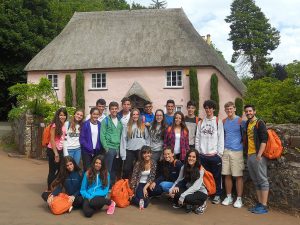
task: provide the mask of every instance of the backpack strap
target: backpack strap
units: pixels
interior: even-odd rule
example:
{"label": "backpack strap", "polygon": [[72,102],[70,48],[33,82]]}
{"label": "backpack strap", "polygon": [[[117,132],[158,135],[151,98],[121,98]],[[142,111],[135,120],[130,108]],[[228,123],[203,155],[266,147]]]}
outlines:
{"label": "backpack strap", "polygon": [[218,131],[218,125],[219,119],[217,115],[216,118],[217,129]]}
{"label": "backpack strap", "polygon": [[197,125],[199,121],[199,117],[197,115],[195,119],[196,119],[196,125]]}
{"label": "backpack strap", "polygon": [[108,116],[105,117],[106,125],[107,127],[108,125]]}
{"label": "backpack strap", "polygon": [[176,162],[179,160],[175,159],[174,158],[173,164],[174,168],[176,166]]}

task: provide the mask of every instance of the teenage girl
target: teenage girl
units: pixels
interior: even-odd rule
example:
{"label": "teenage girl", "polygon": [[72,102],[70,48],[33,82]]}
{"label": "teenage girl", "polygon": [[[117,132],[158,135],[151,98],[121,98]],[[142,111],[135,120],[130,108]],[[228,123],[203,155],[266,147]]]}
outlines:
{"label": "teenage girl", "polygon": [[49,203],[50,205],[53,200],[53,197],[58,195],[58,194],[63,192],[69,195],[69,200],[74,208],[78,208],[82,206],[83,199],[80,193],[81,182],[82,180],[81,173],[80,169],[74,160],[71,156],[66,156],[62,158],[62,162],[60,166],[60,171],[58,174],[57,178],[52,182],[51,187],[52,192],[45,192],[42,194],[42,198]]}
{"label": "teenage girl", "polygon": [[50,188],[51,184],[55,179],[59,171],[60,167],[60,161],[63,157],[63,144],[65,137],[66,130],[64,124],[66,120],[68,115],[66,110],[65,108],[61,108],[56,111],[56,112],[54,117],[51,123],[50,136],[50,141],[48,145],[46,150],[48,158],[49,167],[49,171],[47,180],[48,186],[48,190],[52,189]]}
{"label": "teenage girl", "polygon": [[177,179],[179,175],[182,165],[183,165],[181,161],[174,158],[174,152],[172,148],[168,147],[163,150],[163,160],[159,161],[158,166],[157,173],[157,177],[154,182],[151,183],[150,188],[155,194],[156,195],[160,195],[164,192],[169,194],[169,190]]}
{"label": "teenage girl", "polygon": [[134,162],[136,162],[137,161],[139,156],[140,150],[142,146],[147,145],[149,146],[149,135],[148,130],[142,122],[140,115],[140,111],[137,109],[133,109],[131,112],[129,121],[127,125],[128,126],[123,127],[122,135],[121,139],[120,148],[120,154],[121,158],[125,161],[124,165],[123,178],[129,178],[133,170]]}
{"label": "teenage girl", "polygon": [[97,210],[101,209],[104,205],[108,205],[107,214],[113,214],[114,212],[116,203],[112,200],[108,199],[107,196],[109,189],[110,180],[110,176],[105,166],[104,160],[103,156],[99,155],[94,158],[90,168],[85,173],[83,178],[80,192],[84,199],[83,202],[83,212],[86,217],[91,217]]}
{"label": "teenage girl", "polygon": [[151,156],[152,152],[150,147],[148,146],[143,146],[140,152],[140,158],[135,164],[132,176],[130,183],[130,187],[134,190],[134,196],[132,199],[132,203],[138,206],[139,206],[140,200],[143,199],[144,203],[144,208],[148,207],[149,201],[149,196],[152,196],[151,190],[149,188],[152,182],[154,181],[156,172],[156,164],[151,158]]}
{"label": "teenage girl", "polygon": [[179,208],[186,204],[186,213],[193,211],[197,214],[203,214],[206,207],[207,191],[203,183],[204,169],[201,167],[200,156],[198,151],[194,149],[190,149],[187,153],[184,165],[181,169],[179,176],[169,191],[170,195],[173,199],[173,208]]}
{"label": "teenage girl", "polygon": [[155,114],[154,119],[150,127],[149,131],[150,141],[150,145],[152,152],[152,159],[156,162],[158,162],[160,159],[162,154],[164,141],[164,135],[166,127],[164,114],[163,110],[159,109],[155,111]]}
{"label": "teenage girl", "polygon": [[80,133],[79,142],[80,140],[81,152],[82,158],[84,171],[88,170],[91,164],[94,157],[100,154],[101,145],[100,138],[100,134],[101,124],[98,120],[99,116],[99,109],[95,107],[92,107],[90,111],[90,119],[84,122],[81,129]]}
{"label": "teenage girl", "polygon": [[165,147],[169,146],[174,149],[175,158],[180,160],[182,161],[185,159],[186,153],[189,149],[189,133],[184,121],[184,116],[182,112],[176,111],[178,112],[175,112],[172,126],[168,127],[168,128],[165,134],[164,144],[164,148]]}
{"label": "teenage girl", "polygon": [[66,138],[64,144],[64,155],[66,156],[68,155],[72,157],[75,161],[77,165],[79,165],[81,157],[81,152],[79,138],[81,128],[83,121],[84,112],[80,109],[77,109],[74,114],[73,118],[65,123],[66,131]]}

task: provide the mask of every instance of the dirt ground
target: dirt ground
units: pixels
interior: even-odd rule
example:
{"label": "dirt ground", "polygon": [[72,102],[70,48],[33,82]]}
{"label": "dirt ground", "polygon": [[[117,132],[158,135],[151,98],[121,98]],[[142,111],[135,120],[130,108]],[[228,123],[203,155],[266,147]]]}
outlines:
{"label": "dirt ground", "polygon": [[6,152],[0,150],[0,194],[1,198],[0,211],[0,225],[15,225],[20,224],[24,225],[28,224],[32,225],[37,224],[78,224],[83,225],[87,224],[108,225],[134,225],[138,224],[149,225],[183,225],[187,224],[208,225],[280,225],[284,224],[289,225],[300,225],[300,219],[296,217],[271,210],[267,215],[254,215],[247,211],[247,208],[235,209],[231,206],[227,207],[209,204],[207,210],[204,215],[197,215],[193,213],[187,214],[182,209],[173,209],[166,199],[153,199],[148,208],[142,211],[132,206],[122,209],[117,208],[114,215],[107,216],[104,210],[97,213],[91,218],[85,218],[80,210],[73,210],[70,214],[66,214],[58,216],[52,215],[48,209],[46,203],[41,199],[40,194],[46,188],[47,162],[22,158],[12,158],[8,157]]}

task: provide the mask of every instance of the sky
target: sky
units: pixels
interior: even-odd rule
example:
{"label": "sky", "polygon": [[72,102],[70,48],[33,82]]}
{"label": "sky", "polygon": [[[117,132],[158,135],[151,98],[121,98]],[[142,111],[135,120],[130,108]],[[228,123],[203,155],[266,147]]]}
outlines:
{"label": "sky", "polygon": [[[233,0],[166,0],[167,4],[167,8],[182,8],[193,25],[200,35],[204,36],[205,35],[210,34],[213,42],[218,49],[222,51],[225,58],[229,63],[233,52],[232,47],[232,42],[228,41],[230,29],[228,24],[223,20],[230,14],[230,6]],[[276,63],[285,64],[291,63],[294,60],[300,60],[300,0],[256,0],[255,2],[269,20],[270,25],[280,31],[281,38],[279,47],[271,53],[272,60],[272,64]],[[129,0],[126,2],[133,3],[131,2],[139,3],[145,6],[149,6],[152,2],[151,0]]]}

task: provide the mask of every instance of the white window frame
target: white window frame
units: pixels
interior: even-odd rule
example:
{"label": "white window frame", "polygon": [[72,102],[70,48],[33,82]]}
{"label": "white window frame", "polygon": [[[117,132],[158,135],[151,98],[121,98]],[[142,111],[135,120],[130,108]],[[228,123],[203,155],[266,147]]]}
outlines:
{"label": "white window frame", "polygon": [[[183,86],[183,70],[167,70],[166,73],[166,78],[165,87],[168,88],[182,88]],[[175,74],[175,85],[173,85],[173,77]],[[170,77],[169,80],[168,82],[168,77]],[[180,77],[182,79],[177,79]],[[181,85],[180,83],[181,81]]]}
{"label": "white window frame", "polygon": [[181,105],[176,105],[175,108],[175,112],[178,111],[182,112],[183,106]]}
{"label": "white window frame", "polygon": [[51,83],[52,87],[56,90],[58,89],[58,74],[47,74],[47,78]]}
{"label": "white window frame", "polygon": [[[91,89],[96,90],[107,89],[107,77],[105,72],[93,72],[95,73],[91,73]],[[100,85],[98,88],[97,83],[97,79],[100,79],[99,83]],[[103,85],[103,75],[105,82],[104,80],[105,85]],[[95,85],[93,85],[93,82],[95,82]],[[98,77],[99,76],[101,77]]]}

